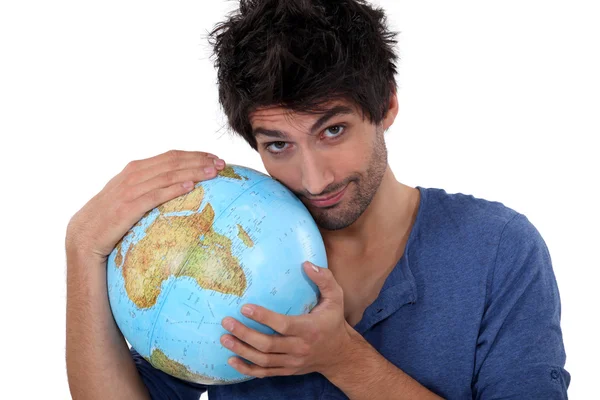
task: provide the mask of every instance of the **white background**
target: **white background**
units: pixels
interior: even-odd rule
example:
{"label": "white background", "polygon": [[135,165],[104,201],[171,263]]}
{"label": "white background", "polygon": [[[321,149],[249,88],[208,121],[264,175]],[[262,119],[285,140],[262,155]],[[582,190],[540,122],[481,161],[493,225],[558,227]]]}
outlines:
{"label": "white background", "polygon": [[[2,257],[1,296],[2,393],[5,398],[69,398],[64,359],[65,323],[65,228],[71,216],[131,160],[149,157],[171,149],[212,151],[231,162],[263,170],[259,157],[242,141],[229,135],[218,103],[210,49],[204,36],[236,2],[182,1],[10,1],[0,2],[0,132]],[[585,399],[596,395],[600,355],[598,342],[599,266],[598,257],[600,214],[598,210],[600,79],[600,14],[596,1],[413,1],[381,0],[393,29],[399,31],[399,116],[387,135],[391,166],[399,180],[412,186],[436,187],[498,201],[525,214],[539,230],[549,246],[562,300],[562,324],[567,356],[566,368],[572,375],[570,398]]]}

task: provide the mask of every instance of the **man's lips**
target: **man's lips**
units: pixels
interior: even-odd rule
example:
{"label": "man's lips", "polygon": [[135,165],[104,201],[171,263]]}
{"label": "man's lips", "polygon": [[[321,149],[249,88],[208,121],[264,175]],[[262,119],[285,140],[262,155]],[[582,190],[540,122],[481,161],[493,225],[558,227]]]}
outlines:
{"label": "man's lips", "polygon": [[313,199],[308,199],[310,203],[314,206],[319,207],[326,207],[335,204],[340,201],[344,194],[347,187],[347,185],[345,188],[335,194],[325,197]]}

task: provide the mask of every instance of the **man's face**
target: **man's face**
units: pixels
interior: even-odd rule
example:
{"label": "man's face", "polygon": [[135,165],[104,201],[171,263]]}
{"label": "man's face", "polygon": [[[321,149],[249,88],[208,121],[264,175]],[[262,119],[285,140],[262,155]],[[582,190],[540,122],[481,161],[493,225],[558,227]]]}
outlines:
{"label": "man's face", "polygon": [[[294,113],[287,109],[278,107],[262,108],[250,114],[250,122],[258,144],[258,151],[268,173],[295,193],[308,209],[321,229],[332,230],[344,229],[356,221],[369,205],[379,186],[387,166],[387,153],[383,133],[393,121],[398,109],[392,110],[383,122],[377,126],[362,117],[360,110],[348,102],[336,101],[327,104],[328,112],[316,114]],[[397,104],[394,98],[391,104]]]}

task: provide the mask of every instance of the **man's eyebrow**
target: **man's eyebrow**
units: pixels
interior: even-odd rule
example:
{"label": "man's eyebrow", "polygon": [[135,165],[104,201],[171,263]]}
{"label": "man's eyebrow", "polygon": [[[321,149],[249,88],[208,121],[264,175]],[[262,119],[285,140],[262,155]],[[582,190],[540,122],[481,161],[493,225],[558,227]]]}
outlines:
{"label": "man's eyebrow", "polygon": [[287,133],[284,132],[279,130],[271,130],[259,127],[255,129],[254,129],[253,133],[255,137],[261,135],[272,138],[279,139],[287,139],[288,137]]}
{"label": "man's eyebrow", "polygon": [[[337,115],[352,114],[355,112],[350,107],[342,105],[338,105],[333,107],[325,112],[323,114],[313,125],[310,130],[311,134],[313,134],[323,125],[330,119]],[[266,129],[261,127],[257,127],[253,132],[254,136],[262,135],[267,137],[279,139],[286,139],[290,136],[287,133],[279,130],[274,130]]]}

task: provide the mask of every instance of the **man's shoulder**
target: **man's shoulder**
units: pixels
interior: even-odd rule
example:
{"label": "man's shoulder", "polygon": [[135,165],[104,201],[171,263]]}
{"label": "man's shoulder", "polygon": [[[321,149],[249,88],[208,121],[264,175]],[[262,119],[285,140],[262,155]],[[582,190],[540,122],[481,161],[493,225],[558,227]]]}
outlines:
{"label": "man's shoulder", "polygon": [[547,247],[540,233],[525,215],[506,205],[501,202],[478,197],[470,194],[458,193],[448,193],[445,189],[428,188],[423,191],[425,195],[425,205],[420,228],[421,234],[427,236],[437,247],[452,249],[458,251],[468,251],[480,254],[484,253],[496,256],[499,251],[507,250],[511,253],[521,252],[526,253],[536,250],[548,253]]}
{"label": "man's shoulder", "polygon": [[423,221],[427,228],[437,231],[443,231],[449,234],[463,236],[496,235],[501,232],[509,221],[522,214],[501,202],[459,192],[450,192],[440,188],[425,188],[422,192],[426,197],[426,202]]}
{"label": "man's shoulder", "polygon": [[427,194],[430,211],[442,213],[449,213],[453,216],[460,216],[463,218],[475,219],[480,218],[494,218],[506,222],[515,216],[517,211],[507,206],[502,202],[476,196],[472,194],[468,194],[460,192],[449,192],[444,189],[438,188],[425,188]]}
{"label": "man's shoulder", "polygon": [[481,293],[488,295],[492,292],[492,283],[499,285],[524,272],[531,273],[543,270],[547,273],[552,270],[548,250],[540,233],[525,215],[499,202],[462,193],[448,193],[445,189],[424,189],[425,198],[422,219],[416,239],[421,264],[427,266],[420,269],[425,273],[430,272],[434,276],[453,277],[445,279],[452,284],[462,282],[461,291],[466,286],[476,287],[476,282],[486,281],[487,290]]}

